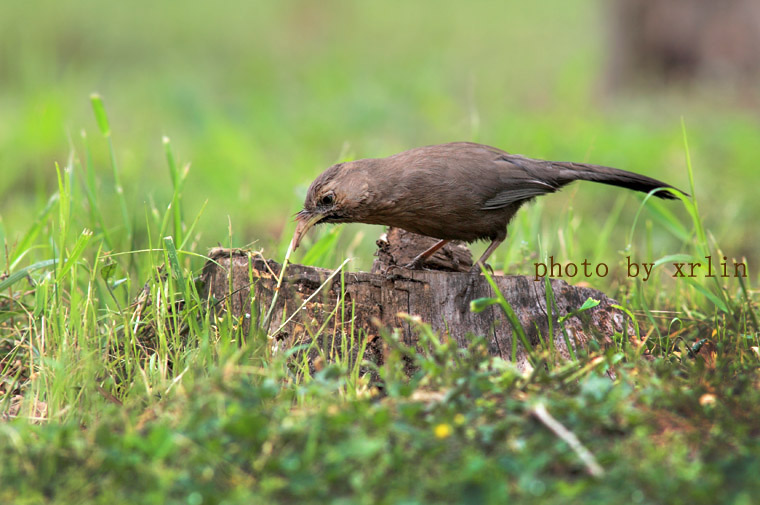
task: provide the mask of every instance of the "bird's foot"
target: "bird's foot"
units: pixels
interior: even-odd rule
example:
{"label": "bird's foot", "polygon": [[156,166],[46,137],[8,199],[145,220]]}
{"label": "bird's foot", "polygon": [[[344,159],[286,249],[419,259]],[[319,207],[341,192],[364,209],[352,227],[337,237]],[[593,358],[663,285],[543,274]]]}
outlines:
{"label": "bird's foot", "polygon": [[403,266],[403,268],[411,270],[420,270],[424,268],[423,266],[425,261],[424,258],[422,258],[418,256],[410,262]]}

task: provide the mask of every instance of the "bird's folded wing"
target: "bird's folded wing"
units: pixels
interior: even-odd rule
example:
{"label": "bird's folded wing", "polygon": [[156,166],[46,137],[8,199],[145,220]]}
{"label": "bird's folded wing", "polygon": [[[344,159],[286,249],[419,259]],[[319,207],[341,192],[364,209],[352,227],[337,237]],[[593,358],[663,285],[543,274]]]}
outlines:
{"label": "bird's folded wing", "polygon": [[557,191],[559,188],[538,180],[525,180],[514,184],[507,188],[503,189],[498,193],[484,202],[480,210],[493,210],[505,207],[517,202],[527,200],[537,196]]}

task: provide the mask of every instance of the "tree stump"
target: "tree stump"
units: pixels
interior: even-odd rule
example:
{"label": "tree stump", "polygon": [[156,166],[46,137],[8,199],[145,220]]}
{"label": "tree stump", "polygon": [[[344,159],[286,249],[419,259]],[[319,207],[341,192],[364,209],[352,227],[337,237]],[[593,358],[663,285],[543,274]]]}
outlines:
{"label": "tree stump", "polygon": [[[269,335],[273,353],[304,344],[310,346],[309,359],[313,361],[319,356],[366,359],[382,366],[384,351],[381,330],[396,329],[402,342],[412,347],[418,342],[417,317],[445,339],[453,339],[461,346],[468,346],[468,335],[486,336],[490,354],[510,361],[515,344],[518,367],[525,369],[528,363],[528,353],[499,305],[492,305],[477,313],[470,311],[470,301],[482,298],[494,298],[496,294],[485,277],[457,271],[472,264],[471,255],[462,253],[461,245],[446,245],[432,262],[442,270],[408,270],[398,266],[425,248],[428,238],[393,229],[379,241],[380,251],[372,272],[340,272],[294,264],[288,266],[270,317],[266,316],[276,292],[282,265],[249,251],[215,248],[209,254],[210,258],[203,270],[204,293],[221,309],[231,311],[247,331],[253,323]],[[548,308],[544,281],[525,276],[496,276],[492,278],[517,316],[532,348],[548,345],[550,337],[559,356],[569,358],[566,337],[575,349],[580,349],[593,339],[603,346],[610,343],[612,334],[633,331],[623,312],[611,306],[617,303],[598,290],[570,285],[561,280],[551,279],[550,284],[555,302],[554,308]],[[560,324],[559,318],[578,310],[589,297],[600,302],[596,307],[570,317]],[[365,344],[363,354],[359,357],[360,341]],[[551,317],[553,334],[548,333]]]}

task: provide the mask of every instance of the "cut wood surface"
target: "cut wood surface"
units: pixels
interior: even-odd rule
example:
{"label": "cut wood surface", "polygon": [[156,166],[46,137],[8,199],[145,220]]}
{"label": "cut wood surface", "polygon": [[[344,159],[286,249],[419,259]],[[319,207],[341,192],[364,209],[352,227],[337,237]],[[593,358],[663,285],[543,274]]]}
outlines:
{"label": "cut wood surface", "polygon": [[[203,275],[205,293],[219,309],[228,310],[248,329],[251,324],[261,325],[270,337],[273,351],[277,352],[303,344],[314,344],[311,354],[316,357],[320,349],[329,357],[334,352],[346,352],[346,335],[353,335],[355,342],[366,339],[367,345],[363,358],[382,365],[383,345],[379,335],[382,329],[398,329],[402,342],[415,346],[419,332],[415,329],[416,322],[403,315],[416,316],[444,338],[454,338],[460,346],[466,346],[470,334],[488,337],[490,354],[510,361],[513,343],[517,345],[517,365],[524,368],[527,363],[527,355],[511,324],[497,303],[478,313],[470,311],[470,301],[482,298],[492,298],[497,295],[484,276],[458,272],[423,270],[409,270],[386,264],[373,267],[373,271],[385,273],[340,272],[294,264],[288,266],[270,318],[265,320],[275,294],[281,265],[258,254],[240,250],[217,248],[210,252],[211,261],[206,264]],[[562,280],[552,279],[550,283],[555,303],[552,311],[548,308],[544,281],[535,281],[532,277],[494,275],[493,281],[514,310],[533,348],[548,345],[549,321],[551,317],[553,344],[560,356],[569,357],[564,330],[573,347],[582,348],[593,338],[602,346],[610,342],[612,334],[623,332],[624,325],[632,332],[623,312],[611,306],[617,303],[598,290],[570,285]],[[559,323],[560,317],[578,310],[588,298],[600,301],[599,305]],[[463,261],[455,253],[456,263],[452,268],[460,268]],[[349,343],[355,353],[359,346]]]}

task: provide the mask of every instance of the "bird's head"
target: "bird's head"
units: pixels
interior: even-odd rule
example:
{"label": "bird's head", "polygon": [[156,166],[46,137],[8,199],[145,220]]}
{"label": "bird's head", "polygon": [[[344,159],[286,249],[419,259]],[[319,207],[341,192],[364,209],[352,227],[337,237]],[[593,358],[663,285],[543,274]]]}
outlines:
{"label": "bird's head", "polygon": [[325,223],[360,222],[362,204],[368,200],[368,184],[364,165],[368,160],[361,160],[352,162],[333,165],[315,179],[308,189],[303,209],[296,216],[297,225],[292,242],[292,251],[297,248],[301,240],[308,230],[316,224]]}

